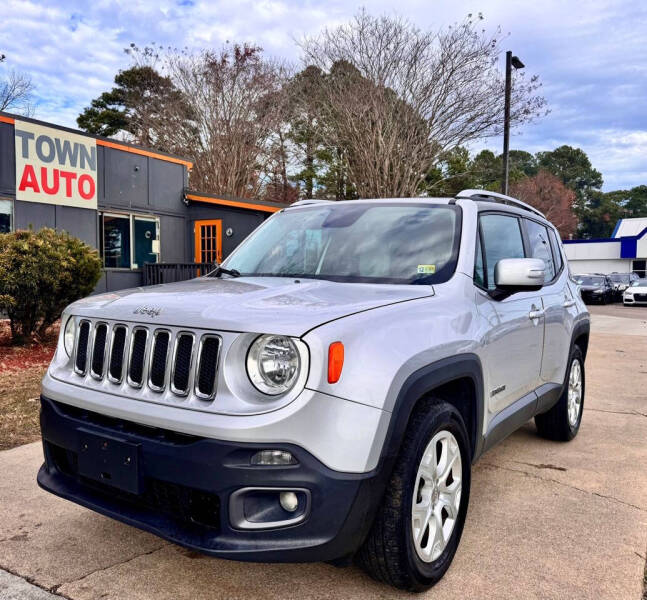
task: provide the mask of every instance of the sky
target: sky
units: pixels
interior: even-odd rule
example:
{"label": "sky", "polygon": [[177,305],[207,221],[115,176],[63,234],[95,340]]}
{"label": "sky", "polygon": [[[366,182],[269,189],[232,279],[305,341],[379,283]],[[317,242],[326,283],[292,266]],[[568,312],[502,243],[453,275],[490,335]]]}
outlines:
{"label": "sky", "polygon": [[[132,41],[142,47],[152,42],[182,48],[220,48],[224,42],[250,42],[261,46],[267,54],[299,65],[300,51],[295,39],[347,21],[362,7],[372,14],[398,15],[409,19],[421,28],[435,30],[464,19],[470,13],[483,13],[485,28],[493,32],[499,25],[505,37],[501,50],[511,49],[525,63],[527,75],[539,75],[550,114],[511,133],[511,148],[535,152],[567,144],[582,148],[604,177],[604,190],[624,189],[647,183],[647,3],[643,0],[450,0],[357,1],[353,0],[306,1],[292,0],[115,0],[39,2],[31,0],[4,0],[3,18],[0,22],[0,52],[8,57],[0,67],[0,79],[12,68],[29,74],[35,86],[35,118],[75,128],[77,114],[103,91],[111,88],[116,71],[130,67],[130,59],[123,51]],[[475,145],[474,150],[487,147],[499,153],[503,141],[494,138]]]}

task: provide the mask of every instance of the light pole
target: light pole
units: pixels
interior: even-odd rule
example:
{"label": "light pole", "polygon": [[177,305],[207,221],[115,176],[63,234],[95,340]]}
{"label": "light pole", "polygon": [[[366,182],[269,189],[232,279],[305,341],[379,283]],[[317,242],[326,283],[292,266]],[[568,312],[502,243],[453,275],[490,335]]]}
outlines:
{"label": "light pole", "polygon": [[512,51],[506,51],[506,69],[505,92],[504,123],[503,160],[502,193],[507,195],[508,191],[509,167],[509,141],[510,119],[511,87],[511,83],[512,66],[516,69],[521,69],[525,66],[517,56],[512,56]]}

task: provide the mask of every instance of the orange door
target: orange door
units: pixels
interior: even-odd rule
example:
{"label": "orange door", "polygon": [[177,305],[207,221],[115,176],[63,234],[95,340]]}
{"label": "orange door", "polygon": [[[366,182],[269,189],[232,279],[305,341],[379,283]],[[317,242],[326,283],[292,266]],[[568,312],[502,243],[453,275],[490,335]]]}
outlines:
{"label": "orange door", "polygon": [[194,261],[200,263],[220,263],[222,260],[222,224],[221,220],[199,220],[195,222],[194,230],[195,244],[195,252]]}

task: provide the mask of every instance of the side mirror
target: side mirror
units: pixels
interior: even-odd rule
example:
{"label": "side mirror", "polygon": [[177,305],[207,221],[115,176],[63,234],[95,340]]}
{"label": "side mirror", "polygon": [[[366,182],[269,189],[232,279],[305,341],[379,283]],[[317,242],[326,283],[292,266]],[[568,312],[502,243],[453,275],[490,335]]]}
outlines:
{"label": "side mirror", "polygon": [[531,258],[510,258],[500,260],[496,263],[494,271],[495,289],[491,292],[492,297],[498,300],[503,299],[515,293],[526,291],[536,291],[541,289],[544,283],[545,277],[545,264],[543,260]]}

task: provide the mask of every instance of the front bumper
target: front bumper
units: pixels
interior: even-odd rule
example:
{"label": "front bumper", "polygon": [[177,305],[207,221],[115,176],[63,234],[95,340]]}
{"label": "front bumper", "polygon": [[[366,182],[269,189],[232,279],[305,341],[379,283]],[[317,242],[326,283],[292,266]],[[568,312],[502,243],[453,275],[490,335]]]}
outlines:
{"label": "front bumper", "polygon": [[631,295],[623,295],[623,303],[626,305],[647,305],[647,294],[635,294]]}
{"label": "front bumper", "polygon": [[581,296],[584,302],[588,304],[596,303],[600,303],[604,302],[605,298],[606,298],[604,294],[597,294],[590,292],[585,291],[581,291]]}
{"label": "front bumper", "polygon": [[[330,469],[301,447],[289,444],[245,443],[220,441],[141,425],[96,413],[41,397],[41,423],[45,461],[38,474],[38,484],[48,491],[98,512],[206,554],[239,560],[296,562],[330,560],[353,553],[361,544],[369,529],[384,487],[384,479],[377,471],[359,474],[338,472]],[[232,524],[230,501],[233,494],[243,488],[273,488],[306,490],[309,501],[307,512],[298,524],[270,529],[242,530]],[[85,477],[79,473],[79,452],[87,435],[117,440],[133,448],[137,455],[138,487],[135,493]],[[284,467],[251,467],[249,459],[258,449],[278,448],[290,451],[298,459],[298,464]]]}

